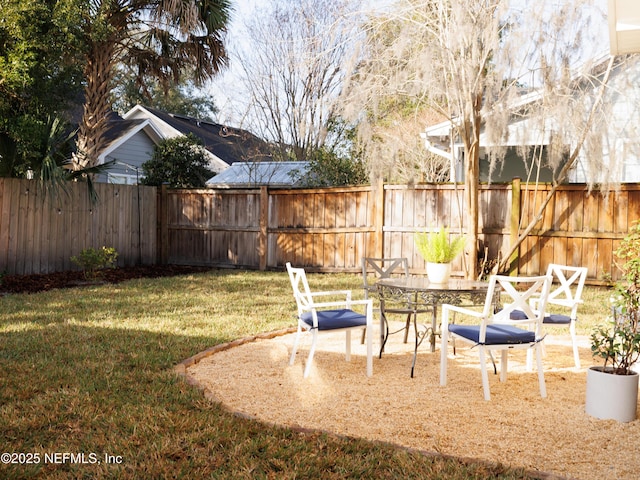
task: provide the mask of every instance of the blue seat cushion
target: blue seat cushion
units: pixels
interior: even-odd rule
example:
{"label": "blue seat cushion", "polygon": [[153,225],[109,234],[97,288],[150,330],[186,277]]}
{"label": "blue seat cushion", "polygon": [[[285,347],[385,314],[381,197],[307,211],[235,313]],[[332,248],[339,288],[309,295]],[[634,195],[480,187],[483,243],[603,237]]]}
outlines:
{"label": "blue seat cushion", "polygon": [[[511,344],[518,344],[535,342],[535,332],[526,330],[509,325],[493,324],[487,326],[486,336],[484,345]],[[480,325],[470,325],[450,324],[448,328],[450,332],[476,343],[479,343]]]}
{"label": "blue seat cushion", "polygon": [[515,320],[527,320],[528,318],[523,310],[514,310],[510,312],[510,319]]}
{"label": "blue seat cushion", "polygon": [[[571,322],[571,318],[567,315],[555,314],[545,315],[543,322],[545,324],[568,324]],[[524,320],[527,318],[525,313],[520,310],[513,310],[510,314],[510,318],[513,320]]]}
{"label": "blue seat cushion", "polygon": [[[318,310],[317,313],[319,330],[330,330],[362,326],[366,326],[366,316],[349,309],[336,309],[334,310]],[[301,317],[302,321],[311,327],[313,326],[313,318],[311,312],[304,312]]]}
{"label": "blue seat cushion", "polygon": [[548,324],[570,324],[571,320],[570,316],[558,314],[552,314],[544,317],[543,322],[543,323]]}

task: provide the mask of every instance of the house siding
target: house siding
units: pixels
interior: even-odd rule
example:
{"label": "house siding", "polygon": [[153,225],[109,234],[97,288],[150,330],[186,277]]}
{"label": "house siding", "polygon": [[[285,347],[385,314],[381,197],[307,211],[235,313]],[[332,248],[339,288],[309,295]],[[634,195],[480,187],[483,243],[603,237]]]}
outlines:
{"label": "house siding", "polygon": [[[135,168],[139,168],[139,174],[142,175],[141,165],[151,158],[154,148],[154,143],[143,131],[139,131],[126,142],[114,150],[111,154],[107,156],[106,161],[114,161],[124,163],[131,167],[117,163],[111,168],[107,174],[100,175],[98,181],[102,182],[119,183],[135,183],[136,173]],[[120,180],[126,178],[133,180],[125,182]]]}
{"label": "house siding", "polygon": [[[589,139],[590,144],[582,146],[577,160],[567,179],[568,183],[640,183],[640,57],[636,56],[627,59],[612,71],[603,101],[607,112],[597,120],[596,126],[599,137],[595,140]],[[486,158],[480,159],[481,181],[504,182],[516,177],[528,179],[527,170],[522,160],[512,151],[489,177],[489,164]],[[551,123],[542,141],[537,140],[538,134],[535,123],[528,118],[518,118],[509,127],[510,136],[503,146],[528,145],[536,145],[550,142]],[[448,136],[449,124],[445,122],[426,129],[426,136],[445,153],[449,141],[437,140],[441,136]],[[540,172],[539,180],[543,182],[552,181],[551,171],[547,168]],[[456,166],[457,181],[462,181],[465,175],[461,159]],[[593,90],[592,101],[597,97],[599,84],[592,79],[590,85]],[[576,132],[576,138],[570,148],[574,149],[581,132]],[[483,133],[480,141],[481,147],[485,146],[487,141]],[[462,144],[454,145],[462,157]],[[591,109],[591,105],[584,105],[585,116]]]}
{"label": "house siding", "polygon": [[587,155],[594,155],[585,151],[581,153],[579,165],[572,178],[573,182],[585,182],[589,181],[604,182],[611,180],[622,183],[640,182],[640,114],[640,62],[631,60],[625,67],[614,70],[608,83],[609,88],[604,100],[609,106],[610,114],[604,123],[605,127],[602,133],[601,157],[596,168],[590,168],[587,159]]}

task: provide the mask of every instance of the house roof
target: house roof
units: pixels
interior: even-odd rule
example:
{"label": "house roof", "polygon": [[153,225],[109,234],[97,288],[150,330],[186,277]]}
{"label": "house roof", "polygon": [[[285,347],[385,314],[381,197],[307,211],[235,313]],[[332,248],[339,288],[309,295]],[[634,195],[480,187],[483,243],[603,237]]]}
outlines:
{"label": "house roof", "polygon": [[260,186],[264,185],[273,186],[295,186],[307,173],[309,166],[309,162],[301,161],[292,161],[276,162],[268,161],[266,162],[236,162],[222,172],[209,179],[205,184],[210,187],[235,187]]}
{"label": "house roof", "polygon": [[155,118],[164,124],[159,126],[165,137],[172,137],[180,134],[185,135],[191,133],[202,141],[206,149],[228,165],[238,162],[257,161],[267,160],[271,158],[268,143],[262,140],[248,131],[182,115],[167,113],[151,108],[137,105],[124,115],[125,119]]}

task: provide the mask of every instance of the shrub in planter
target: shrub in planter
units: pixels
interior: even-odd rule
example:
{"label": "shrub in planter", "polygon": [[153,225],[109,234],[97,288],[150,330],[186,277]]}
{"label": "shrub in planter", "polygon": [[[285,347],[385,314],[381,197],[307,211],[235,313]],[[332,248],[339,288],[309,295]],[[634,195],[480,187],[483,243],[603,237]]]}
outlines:
{"label": "shrub in planter", "polygon": [[436,232],[417,232],[414,236],[414,240],[419,253],[428,263],[450,263],[463,251],[465,243],[465,236],[458,236],[450,237],[448,228],[442,227]]}
{"label": "shrub in planter", "polygon": [[[586,410],[588,414],[601,418],[612,418],[622,421],[632,421],[636,415],[638,388],[638,374],[630,368],[640,359],[640,222],[636,222],[631,228],[629,234],[624,238],[615,254],[623,274],[623,279],[616,284],[616,293],[612,298],[612,307],[613,315],[607,325],[596,327],[590,336],[592,356],[603,359],[603,366],[589,368],[587,379],[587,387]],[[618,383],[628,383],[620,393],[616,389]],[[597,380],[607,383],[596,386],[592,383]]]}
{"label": "shrub in planter", "polygon": [[414,242],[419,253],[427,263],[427,273],[429,280],[438,283],[447,283],[450,273],[450,263],[463,251],[466,241],[465,236],[456,236],[450,237],[448,228],[442,227],[436,232],[417,232],[414,236]]}

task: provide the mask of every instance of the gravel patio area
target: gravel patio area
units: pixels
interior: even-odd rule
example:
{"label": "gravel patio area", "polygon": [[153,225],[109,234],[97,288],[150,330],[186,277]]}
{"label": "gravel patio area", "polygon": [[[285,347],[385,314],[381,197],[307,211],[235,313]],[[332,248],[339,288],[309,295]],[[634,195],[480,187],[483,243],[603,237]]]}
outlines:
{"label": "gravel patio area", "polygon": [[287,365],[294,335],[289,333],[236,342],[212,349],[186,361],[178,368],[189,380],[204,389],[207,396],[224,404],[229,410],[267,422],[308,429],[320,429],[338,434],[388,442],[424,451],[501,463],[562,477],[582,479],[637,479],[640,471],[640,460],[635,445],[640,437],[640,420],[624,424],[591,418],[584,413],[586,369],[593,364],[586,338],[582,339],[581,356],[583,367],[579,372],[574,368],[569,338],[548,336],[544,362],[548,399],[540,398],[536,372],[526,372],[524,351],[510,354],[509,375],[506,383],[500,383],[498,376],[490,375],[492,400],[488,403],[483,399],[477,351],[458,347],[456,357],[449,346],[448,385],[439,387],[439,349],[431,354],[426,343],[421,346],[414,378],[410,378],[413,343],[402,344],[402,334],[392,335],[382,359],[374,358],[374,377],[365,376],[365,350],[354,334],[351,363],[344,362],[344,334],[321,335],[311,375],[305,380],[302,375],[309,344],[302,341],[294,366]]}

